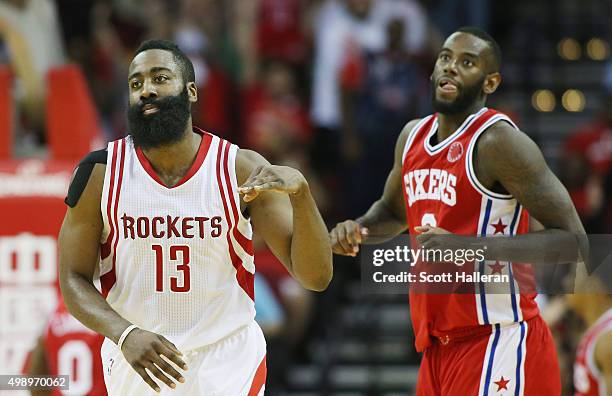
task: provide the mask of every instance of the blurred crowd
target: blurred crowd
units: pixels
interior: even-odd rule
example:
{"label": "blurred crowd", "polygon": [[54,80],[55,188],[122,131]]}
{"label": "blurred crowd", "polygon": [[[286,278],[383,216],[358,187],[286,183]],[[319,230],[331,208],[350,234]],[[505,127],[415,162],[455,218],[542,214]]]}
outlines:
{"label": "blurred crowd", "polygon": [[[87,80],[107,142],[124,136],[126,126],[127,70],[135,49],[146,38],[163,38],[175,41],[194,63],[200,100],[193,107],[194,124],[264,155],[271,163],[293,165],[305,174],[326,220],[332,225],[336,220],[358,217],[379,197],[392,164],[394,143],[405,122],[430,113],[429,75],[443,37],[462,24],[488,28],[491,2],[480,0],[85,0],[1,0],[0,5],[0,63],[8,64],[16,78],[14,92],[18,105],[16,144],[21,152],[35,151],[45,144],[44,127],[45,74],[51,69],[69,63],[78,64]],[[611,177],[612,143],[612,76],[608,100],[596,120],[570,136],[563,149],[563,165],[560,176],[571,194],[589,232],[612,233]],[[258,317],[270,341],[271,371],[284,369],[284,361],[300,358],[303,338],[315,313],[313,296],[301,289],[260,241],[256,241]],[[352,278],[359,275],[355,265],[335,270]]]}

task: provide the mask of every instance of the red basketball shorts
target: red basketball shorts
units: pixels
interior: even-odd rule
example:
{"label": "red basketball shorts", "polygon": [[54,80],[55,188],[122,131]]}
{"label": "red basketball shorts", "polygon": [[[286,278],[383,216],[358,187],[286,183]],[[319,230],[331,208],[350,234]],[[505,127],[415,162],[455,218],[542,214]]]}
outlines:
{"label": "red basketball shorts", "polygon": [[559,396],[561,392],[560,373],[555,346],[550,331],[539,315],[530,320],[510,325],[494,325],[482,334],[470,337],[442,336],[435,340],[433,345],[425,350],[419,372],[417,386],[417,396],[501,396]]}

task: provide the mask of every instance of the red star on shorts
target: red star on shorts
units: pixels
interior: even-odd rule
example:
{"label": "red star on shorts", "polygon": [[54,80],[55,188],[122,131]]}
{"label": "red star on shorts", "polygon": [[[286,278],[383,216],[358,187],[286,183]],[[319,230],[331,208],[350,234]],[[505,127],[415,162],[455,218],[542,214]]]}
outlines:
{"label": "red star on shorts", "polygon": [[502,376],[500,380],[496,382],[494,382],[498,387],[497,391],[499,392],[499,391],[503,389],[507,390],[507,385],[510,380],[505,380],[503,376]]}
{"label": "red star on shorts", "polygon": [[499,261],[496,261],[495,264],[491,264],[487,265],[492,269],[492,274],[498,273],[501,275],[504,265],[500,264]]}
{"label": "red star on shorts", "polygon": [[498,224],[491,224],[495,229],[494,235],[499,233],[503,234],[508,225],[504,224],[503,225],[501,218],[500,218],[497,223]]}

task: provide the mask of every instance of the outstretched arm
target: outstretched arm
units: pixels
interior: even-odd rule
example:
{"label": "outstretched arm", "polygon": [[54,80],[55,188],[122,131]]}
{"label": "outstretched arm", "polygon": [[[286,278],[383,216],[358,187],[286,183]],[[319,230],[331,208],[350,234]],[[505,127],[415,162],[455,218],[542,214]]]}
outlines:
{"label": "outstretched arm", "polygon": [[299,171],[289,167],[272,165],[260,155],[250,150],[239,150],[236,167],[240,193],[247,205],[256,232],[261,235],[270,248],[296,280],[305,288],[317,291],[325,290],[331,280],[333,271],[331,249],[325,225],[310,191],[307,181]]}
{"label": "outstretched arm", "polygon": [[380,243],[392,238],[407,229],[407,223],[403,198],[403,183],[402,179],[403,151],[409,134],[419,120],[413,120],[406,125],[399,136],[396,144],[394,156],[394,165],[387,178],[382,196],[369,209],[364,215],[354,220],[349,220],[339,223],[330,231],[330,237],[334,253],[351,256],[356,256],[359,250],[359,245],[363,243]]}

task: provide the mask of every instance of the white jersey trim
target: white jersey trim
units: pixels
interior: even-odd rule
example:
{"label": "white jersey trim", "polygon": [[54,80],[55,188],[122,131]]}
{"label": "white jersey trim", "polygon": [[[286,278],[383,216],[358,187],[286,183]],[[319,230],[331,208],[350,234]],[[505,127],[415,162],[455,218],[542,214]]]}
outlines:
{"label": "white jersey trim", "polygon": [[430,130],[426,136],[424,142],[424,147],[426,152],[431,155],[435,155],[437,154],[449,145],[460,136],[483,114],[489,109],[484,107],[477,112],[468,116],[457,130],[455,131],[443,141],[433,146],[432,146],[430,142],[433,135],[437,132],[438,126],[438,122],[437,117]]}
{"label": "white jersey trim", "polygon": [[474,134],[469,144],[465,158],[466,168],[466,172],[471,185],[482,194],[488,197],[495,199],[509,200],[515,198],[510,194],[502,194],[491,191],[481,184],[476,175],[473,165],[473,152],[477,141],[481,134],[485,132],[488,128],[499,121],[505,121],[511,124],[514,128],[518,130],[517,126],[511,121],[509,117],[503,114],[496,114],[481,126]]}
{"label": "white jersey trim", "polygon": [[[610,322],[600,330],[598,332],[589,344],[585,352],[586,356],[586,362],[589,369],[597,380],[599,389],[600,395],[606,395],[606,388],[604,379],[602,374],[598,368],[594,360],[594,352],[597,342],[598,338],[604,333],[608,331],[612,331],[612,322]],[[612,308],[610,308],[592,325],[591,329],[595,329],[598,325],[611,318],[612,316]]]}
{"label": "white jersey trim", "polygon": [[430,115],[426,117],[425,117],[418,122],[417,123],[411,130],[408,135],[408,137],[406,143],[405,143],[403,152],[402,157],[402,164],[405,162],[407,154],[418,132],[426,122],[428,122],[435,115]]}

